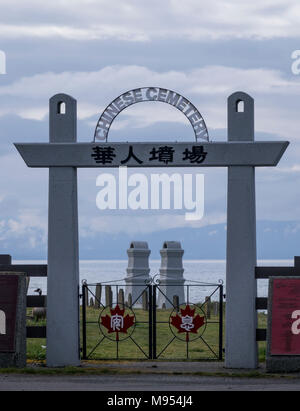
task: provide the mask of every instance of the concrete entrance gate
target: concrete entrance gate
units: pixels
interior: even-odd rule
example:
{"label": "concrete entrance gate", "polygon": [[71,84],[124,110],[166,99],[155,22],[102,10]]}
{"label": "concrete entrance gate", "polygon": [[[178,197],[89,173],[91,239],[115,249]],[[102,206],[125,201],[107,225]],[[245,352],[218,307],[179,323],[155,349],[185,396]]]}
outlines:
{"label": "concrete entrance gate", "polygon": [[[250,96],[242,92],[237,92],[228,97],[228,142],[198,142],[196,137],[196,143],[124,143],[111,144],[107,142],[101,143],[77,143],[76,127],[77,121],[76,99],[64,94],[58,94],[50,99],[50,143],[19,143],[15,145],[28,167],[49,167],[49,220],[48,245],[47,365],[51,367],[57,366],[80,365],[79,344],[79,321],[78,304],[79,282],[78,225],[77,190],[77,167],[118,167],[124,164],[125,159],[127,167],[228,167],[227,256],[226,292],[227,296],[226,315],[226,341],[225,366],[231,368],[257,368],[257,346],[256,339],[257,317],[255,303],[257,286],[254,273],[256,264],[255,168],[261,166],[276,166],[284,153],[289,143],[285,141],[254,142],[254,101]],[[149,153],[159,152],[162,144],[172,146],[172,162],[162,163],[156,157],[149,159]],[[186,161],[189,157],[183,158],[182,153],[202,153],[201,162]],[[240,103],[244,103],[244,111],[239,111]]]}

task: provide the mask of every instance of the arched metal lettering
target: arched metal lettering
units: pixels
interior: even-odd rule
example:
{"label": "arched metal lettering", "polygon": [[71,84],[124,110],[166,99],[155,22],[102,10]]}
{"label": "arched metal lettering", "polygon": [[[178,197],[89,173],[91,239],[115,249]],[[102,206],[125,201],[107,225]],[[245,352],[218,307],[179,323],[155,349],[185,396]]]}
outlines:
{"label": "arched metal lettering", "polygon": [[166,103],[175,107],[183,113],[192,125],[195,135],[196,142],[199,139],[209,141],[208,131],[204,120],[202,116],[195,106],[188,100],[176,92],[167,89],[156,87],[147,87],[145,88],[138,88],[127,92],[121,95],[111,102],[106,108],[99,119],[95,130],[94,141],[98,140],[107,141],[110,128],[113,121],[124,109],[134,104],[142,102],[155,101]]}

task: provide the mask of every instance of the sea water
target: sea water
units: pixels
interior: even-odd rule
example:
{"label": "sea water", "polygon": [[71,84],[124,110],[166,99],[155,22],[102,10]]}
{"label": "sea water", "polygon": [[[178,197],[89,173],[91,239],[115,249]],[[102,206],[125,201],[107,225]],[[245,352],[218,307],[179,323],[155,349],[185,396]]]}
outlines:
{"label": "sea water", "polygon": [[[224,292],[226,293],[226,260],[184,260],[183,264],[184,268],[184,278],[187,280],[185,284],[201,284],[201,286],[191,288],[194,297],[201,302],[213,289],[212,284],[216,286],[222,282],[224,283]],[[122,284],[126,276],[127,260],[80,260],[80,282],[85,280],[89,284],[103,283]],[[39,278],[31,277],[28,294],[34,295],[37,288],[42,289],[43,295],[47,294],[47,278]],[[262,260],[257,262],[259,266],[293,266],[293,260]],[[267,297],[268,293],[268,280],[258,280],[258,297]],[[159,274],[160,260],[150,260],[150,275],[153,277]],[[14,261],[13,264],[46,264],[46,261]]]}

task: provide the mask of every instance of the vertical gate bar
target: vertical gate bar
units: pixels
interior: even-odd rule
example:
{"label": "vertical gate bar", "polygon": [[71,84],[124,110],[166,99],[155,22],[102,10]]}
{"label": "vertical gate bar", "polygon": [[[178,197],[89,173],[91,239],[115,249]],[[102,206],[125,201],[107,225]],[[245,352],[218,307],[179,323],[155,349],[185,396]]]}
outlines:
{"label": "vertical gate bar", "polygon": [[[189,358],[189,342],[187,338],[186,340],[186,357],[188,361]],[[187,305],[189,305],[189,285],[187,285]],[[188,333],[186,333],[186,337],[188,337]]]}
{"label": "vertical gate bar", "polygon": [[154,287],[150,284],[148,287],[148,294],[149,302],[148,300],[149,306],[149,349],[149,359],[153,359],[153,348],[152,350],[153,344],[153,294],[152,287]]}
{"label": "vertical gate bar", "polygon": [[78,355],[81,360],[81,344],[80,340],[81,336],[80,327],[81,322],[80,319],[80,302],[82,297],[80,293],[80,285],[78,285],[78,348],[79,352]]}
{"label": "vertical gate bar", "polygon": [[86,360],[86,287],[87,289],[86,284],[83,284],[82,287],[82,336],[83,342],[82,355],[84,360]]}
{"label": "vertical gate bar", "polygon": [[156,291],[157,287],[155,284],[153,287],[153,325],[153,342],[152,353],[152,357],[153,359],[157,359],[156,346],[156,325],[157,327],[156,320]]}
{"label": "vertical gate bar", "polygon": [[219,288],[219,360],[222,361],[223,359],[223,285],[220,285]]}

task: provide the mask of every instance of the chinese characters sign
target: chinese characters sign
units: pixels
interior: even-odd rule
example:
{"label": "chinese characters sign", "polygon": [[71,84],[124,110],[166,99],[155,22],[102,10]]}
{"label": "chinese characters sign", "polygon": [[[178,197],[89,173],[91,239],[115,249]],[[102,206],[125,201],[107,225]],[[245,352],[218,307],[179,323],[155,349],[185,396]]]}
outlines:
{"label": "chinese characters sign", "polygon": [[273,278],[271,284],[271,316],[269,337],[271,337],[270,346],[270,355],[300,355],[300,279],[294,278]]}
{"label": "chinese characters sign", "polygon": [[[171,315],[170,320],[171,329],[176,337],[180,338],[180,334],[185,336],[185,341],[188,342],[192,340],[200,337],[200,330],[205,324],[205,317],[203,312],[195,305],[193,309],[190,305],[186,305],[185,308],[180,308],[180,316],[178,313],[174,316]],[[197,313],[196,314],[196,309],[201,312]],[[176,332],[173,328],[177,329],[177,334]],[[201,335],[204,331],[203,327]],[[192,338],[190,337],[192,333]]]}
{"label": "chinese characters sign", "polygon": [[97,124],[95,132],[94,140],[98,140],[107,141],[108,134],[112,123],[119,113],[128,107],[139,102],[156,101],[169,104],[175,107],[185,115],[193,127],[196,139],[200,138],[208,141],[209,139],[208,132],[203,117],[193,104],[181,95],[173,91],[161,88],[151,87],[139,88],[127,92],[118,97],[112,102],[109,105],[102,114]]}
{"label": "chinese characters sign", "polygon": [[18,292],[18,277],[11,275],[5,276],[0,276],[0,352],[14,352],[15,350],[16,317],[16,311]]}
{"label": "chinese characters sign", "polygon": [[[103,311],[100,316],[100,328],[103,334],[109,338],[118,341],[128,338],[134,330],[135,321],[135,317],[130,309],[124,306],[122,310],[118,304],[115,308],[110,307],[106,307]],[[130,332],[128,333],[129,328]]]}
{"label": "chinese characters sign", "polygon": [[202,145],[193,145],[188,147],[172,145],[158,145],[154,146],[137,144],[128,146],[98,145],[92,146],[92,150],[91,157],[95,163],[103,166],[117,164],[120,166],[124,165],[139,166],[143,165],[146,167],[157,165],[158,166],[169,166],[174,164],[180,162],[182,166],[199,165],[204,162],[208,154]]}
{"label": "chinese characters sign", "polygon": [[144,142],[129,143],[125,142],[113,143],[33,143],[20,143],[15,145],[28,167],[75,167],[79,168],[108,167],[119,167],[123,165],[129,167],[214,167],[247,166],[259,167],[264,166],[276,166],[282,154],[288,146],[288,142],[205,142],[200,144],[191,142],[167,142],[158,143]]}

